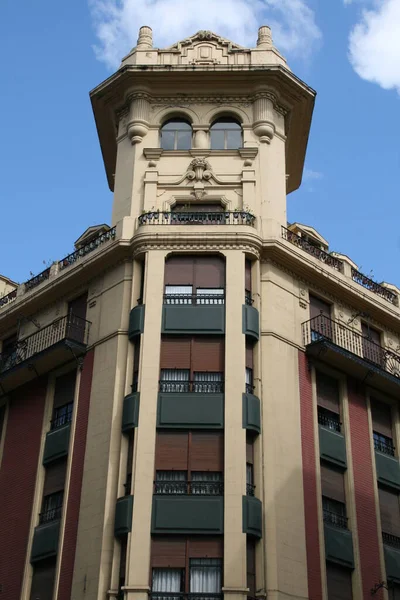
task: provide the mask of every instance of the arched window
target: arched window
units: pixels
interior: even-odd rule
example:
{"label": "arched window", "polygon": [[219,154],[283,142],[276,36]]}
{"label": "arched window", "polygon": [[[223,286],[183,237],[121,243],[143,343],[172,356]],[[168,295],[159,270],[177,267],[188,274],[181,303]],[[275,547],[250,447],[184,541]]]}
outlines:
{"label": "arched window", "polygon": [[211,149],[217,150],[239,149],[242,145],[242,129],[240,124],[235,120],[231,118],[221,118],[214,122],[210,129],[211,145]]}
{"label": "arched window", "polygon": [[190,123],[182,119],[171,119],[164,124],[161,129],[161,147],[165,150],[187,150],[191,149],[192,143],[192,129]]}

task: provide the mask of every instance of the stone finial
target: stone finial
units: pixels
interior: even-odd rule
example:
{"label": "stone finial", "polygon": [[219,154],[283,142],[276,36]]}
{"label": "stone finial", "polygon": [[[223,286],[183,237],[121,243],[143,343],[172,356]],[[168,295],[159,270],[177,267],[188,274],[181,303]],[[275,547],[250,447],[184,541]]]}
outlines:
{"label": "stone finial", "polygon": [[153,41],[152,30],[150,27],[146,26],[142,26],[139,30],[139,34],[137,44],[137,48],[141,49],[152,48],[153,46]]}
{"label": "stone finial", "polygon": [[272,47],[273,43],[272,42],[272,37],[271,30],[269,26],[260,26],[258,32],[257,47]]}

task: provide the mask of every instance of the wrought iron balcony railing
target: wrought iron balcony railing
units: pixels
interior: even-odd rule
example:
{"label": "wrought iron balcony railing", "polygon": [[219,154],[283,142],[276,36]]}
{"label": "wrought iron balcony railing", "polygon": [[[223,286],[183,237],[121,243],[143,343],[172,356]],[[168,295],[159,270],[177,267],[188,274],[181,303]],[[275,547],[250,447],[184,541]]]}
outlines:
{"label": "wrought iron balcony railing", "polygon": [[206,495],[221,496],[224,492],[224,485],[223,481],[195,481],[163,480],[163,481],[154,481],[154,493],[158,495]]}
{"label": "wrought iron balcony railing", "polygon": [[148,594],[152,600],[223,600],[223,593],[215,593],[201,592],[195,593],[173,592],[153,592],[153,591]]}
{"label": "wrought iron balcony railing", "polygon": [[353,268],[352,269],[352,279],[359,284],[390,302],[395,305],[397,305],[398,301],[397,295],[395,293],[381,285],[375,282],[362,273]]}
{"label": "wrought iron balcony railing", "polygon": [[251,306],[253,306],[252,305],[254,301],[252,298],[252,294],[250,290],[245,289],[245,304]]}
{"label": "wrought iron balcony railing", "polygon": [[53,521],[58,520],[61,518],[62,510],[62,504],[60,504],[60,505],[53,508],[51,508],[39,514],[39,525],[42,525]]}
{"label": "wrought iron balcony railing", "polygon": [[66,425],[72,421],[73,407],[73,401],[56,408],[54,413],[54,417],[51,421],[50,431],[57,429]]}
{"label": "wrought iron balcony railing", "polygon": [[303,341],[305,346],[322,340],[326,340],[331,342],[337,346],[363,359],[390,374],[400,378],[400,355],[379,345],[367,337],[341,323],[335,321],[321,314],[307,321],[302,324]]}
{"label": "wrought iron balcony railing", "polygon": [[139,226],[146,225],[246,225],[255,226],[255,216],[249,212],[243,211],[204,212],[172,212],[150,211],[139,216],[138,221]]}
{"label": "wrought iron balcony railing", "polygon": [[0,354],[0,374],[5,372],[11,369],[61,341],[67,340],[87,345],[90,326],[91,322],[71,314],[57,319],[50,324],[27,337],[21,340],[18,340],[12,348],[8,349],[6,353]]}
{"label": "wrought iron balcony railing", "polygon": [[245,385],[246,394],[253,394],[254,392],[255,386],[253,384],[247,383]]}
{"label": "wrought iron balcony railing", "polygon": [[17,296],[17,289],[14,289],[6,295],[2,297],[0,297],[0,308],[11,302],[15,300]]}
{"label": "wrought iron balcony railing", "polygon": [[186,380],[164,381],[159,381],[159,391],[163,393],[188,393],[192,392],[197,393],[222,393],[224,390],[224,381],[192,381]]}
{"label": "wrought iron balcony railing", "polygon": [[341,272],[343,271],[343,262],[330,254],[319,248],[300,236],[286,228],[282,226],[281,230],[283,239],[302,249],[309,254],[333,268]]}
{"label": "wrought iron balcony railing", "polygon": [[323,508],[323,518],[324,522],[335,527],[342,529],[347,529],[347,521],[348,521],[347,517],[341,514]]}
{"label": "wrought iron balcony railing", "polygon": [[255,485],[250,483],[246,483],[246,495],[249,496],[255,496]]}
{"label": "wrought iron balcony railing", "polygon": [[318,406],[318,423],[323,427],[339,433],[341,432],[341,424],[339,419],[339,415],[335,415],[334,413],[329,413],[325,410]]}
{"label": "wrought iron balcony railing", "polygon": [[392,439],[382,435],[383,434],[378,434],[374,432],[374,446],[375,450],[393,457],[395,454],[395,448],[393,444],[393,440]]}
{"label": "wrought iron balcony railing", "polygon": [[50,268],[47,268],[47,269],[25,282],[24,287],[25,285],[25,291],[28,291],[32,289],[37,286],[50,277]]}
{"label": "wrought iron balcony railing", "polygon": [[225,293],[219,294],[164,294],[163,301],[164,305],[206,305],[225,304]]}
{"label": "wrought iron balcony railing", "polygon": [[400,550],[400,537],[386,532],[382,532],[382,539],[384,544],[390,546],[391,546]]}
{"label": "wrought iron balcony railing", "polygon": [[76,261],[85,256],[89,253],[97,249],[101,245],[108,241],[115,239],[116,233],[116,226],[107,231],[102,233],[96,237],[88,243],[59,261],[58,265],[60,270],[61,270],[75,263]]}

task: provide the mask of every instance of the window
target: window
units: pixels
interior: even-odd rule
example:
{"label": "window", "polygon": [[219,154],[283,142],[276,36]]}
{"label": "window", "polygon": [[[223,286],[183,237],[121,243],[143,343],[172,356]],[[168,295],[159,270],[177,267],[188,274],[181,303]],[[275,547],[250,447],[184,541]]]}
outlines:
{"label": "window", "polygon": [[392,437],[393,437],[391,406],[374,398],[371,398],[371,410],[374,446],[377,451],[391,456],[395,456],[395,450]]}
{"label": "window", "polygon": [[400,495],[395,491],[379,486],[378,490],[379,496],[379,500],[382,532],[383,532],[384,543],[387,543],[392,546],[397,539],[398,548],[400,545]]}
{"label": "window", "polygon": [[253,394],[254,389],[253,382],[253,369],[246,367],[245,372],[245,383],[246,393],[249,394]]}
{"label": "window", "polygon": [[164,304],[192,304],[193,297],[192,292],[193,289],[191,285],[166,285],[165,288]]}
{"label": "window", "polygon": [[190,388],[189,375],[190,377],[190,369],[161,369],[160,388],[160,392],[167,393],[185,393],[189,392]]}
{"label": "window", "polygon": [[324,521],[328,524],[337,527],[347,529],[347,523],[345,499],[344,473],[338,469],[334,468],[329,465],[321,464],[321,477],[322,499]]}
{"label": "window", "polygon": [[155,494],[164,494],[173,495],[177,494],[206,495],[223,495],[223,477],[222,472],[202,471],[193,471],[191,472],[170,470],[172,471],[156,471],[156,478],[154,490]]}
{"label": "window", "polygon": [[[175,596],[174,593],[181,592],[184,582],[184,569],[164,568],[153,568],[152,577],[152,598],[163,600],[165,598],[178,600],[181,596],[179,594]],[[162,596],[164,592],[166,596]]]}
{"label": "window", "polygon": [[373,433],[374,443],[374,449],[382,453],[387,454],[393,457],[395,453],[394,450],[395,450],[392,439],[374,431]]}
{"label": "window", "polygon": [[222,581],[222,560],[214,558],[198,558],[189,560],[190,578],[190,593],[196,594],[196,598],[201,598],[204,593],[205,595],[209,594],[217,594],[221,593]]}
{"label": "window", "polygon": [[213,123],[210,129],[211,150],[222,150],[237,149],[242,146],[242,129],[240,124],[235,120],[231,118],[221,118]]}
{"label": "window", "polygon": [[251,273],[252,265],[250,260],[246,258],[245,265],[245,302],[248,306],[253,304],[252,293],[252,277]]}
{"label": "window", "polygon": [[337,432],[341,432],[340,413],[340,399],[339,382],[338,380],[319,371],[317,371],[316,376],[317,397],[318,411],[318,420],[319,424],[326,428],[330,429]]}
{"label": "window", "polygon": [[188,490],[187,479],[187,471],[176,471],[172,470],[170,471],[156,471],[155,492],[157,494],[187,494]]}
{"label": "window", "polygon": [[71,422],[72,418],[73,408],[73,402],[69,403],[61,406],[54,409],[53,416],[51,423],[51,430],[53,430],[63,426]]}
{"label": "window", "polygon": [[197,393],[221,393],[223,390],[223,373],[219,372],[193,372],[194,380],[192,390]]}
{"label": "window", "polygon": [[76,376],[76,369],[56,378],[53,405],[53,413],[51,423],[51,430],[53,430],[63,426],[71,422],[73,411],[73,404],[75,392]]}
{"label": "window", "polygon": [[368,360],[383,367],[384,365],[384,355],[381,346],[381,335],[379,331],[369,326],[369,324],[363,323],[361,324],[363,337],[362,339],[363,357]]}
{"label": "window", "polygon": [[167,259],[165,265],[165,290],[164,303],[169,304],[189,304],[193,302],[204,304],[224,304],[225,270],[225,263],[223,258],[219,256],[192,256],[174,255]]}
{"label": "window", "polygon": [[324,522],[337,527],[347,529],[347,524],[346,507],[344,503],[323,496],[322,499]]}
{"label": "window", "polygon": [[64,490],[57,492],[44,496],[43,501],[42,507],[42,511],[39,516],[39,525],[44,524],[61,518],[62,505]]}
{"label": "window", "polygon": [[54,556],[36,563],[33,567],[33,572],[30,596],[30,600],[52,600],[56,567],[56,561]]}
{"label": "window", "polygon": [[160,144],[162,149],[167,150],[187,150],[191,149],[192,141],[192,130],[191,126],[187,121],[180,119],[171,119],[164,124],[161,129],[161,133]]}
{"label": "window", "polygon": [[352,574],[351,570],[336,564],[328,562],[326,566],[328,595],[328,600],[352,600],[353,596],[352,593]]}
{"label": "window", "polygon": [[330,317],[331,306],[326,302],[310,294],[309,299],[310,303],[311,335],[311,341],[317,341],[323,338],[332,339],[332,327]]}
{"label": "window", "polygon": [[246,495],[250,496],[254,496],[254,488],[255,488],[254,484],[253,469],[253,464],[247,463],[246,464]]}

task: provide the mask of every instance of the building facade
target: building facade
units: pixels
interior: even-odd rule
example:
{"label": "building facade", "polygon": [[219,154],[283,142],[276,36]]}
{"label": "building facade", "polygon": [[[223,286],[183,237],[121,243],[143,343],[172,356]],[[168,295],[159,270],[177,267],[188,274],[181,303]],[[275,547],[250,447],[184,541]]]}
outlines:
{"label": "building facade", "polygon": [[90,226],[75,243],[75,251],[22,285],[0,278],[0,598],[6,600],[219,600],[273,600],[400,599],[400,413],[400,291],[395,285],[371,281],[346,255],[330,252],[327,241],[312,227],[286,221],[286,196],[300,186],[316,92],[296,77],[273,45],[269,27],[260,27],[256,48],[246,49],[205,30],[166,49],[154,49],[151,28],[141,27],[137,46],[123,60],[119,70],[90,93],[108,182],[114,193],[111,225]]}

